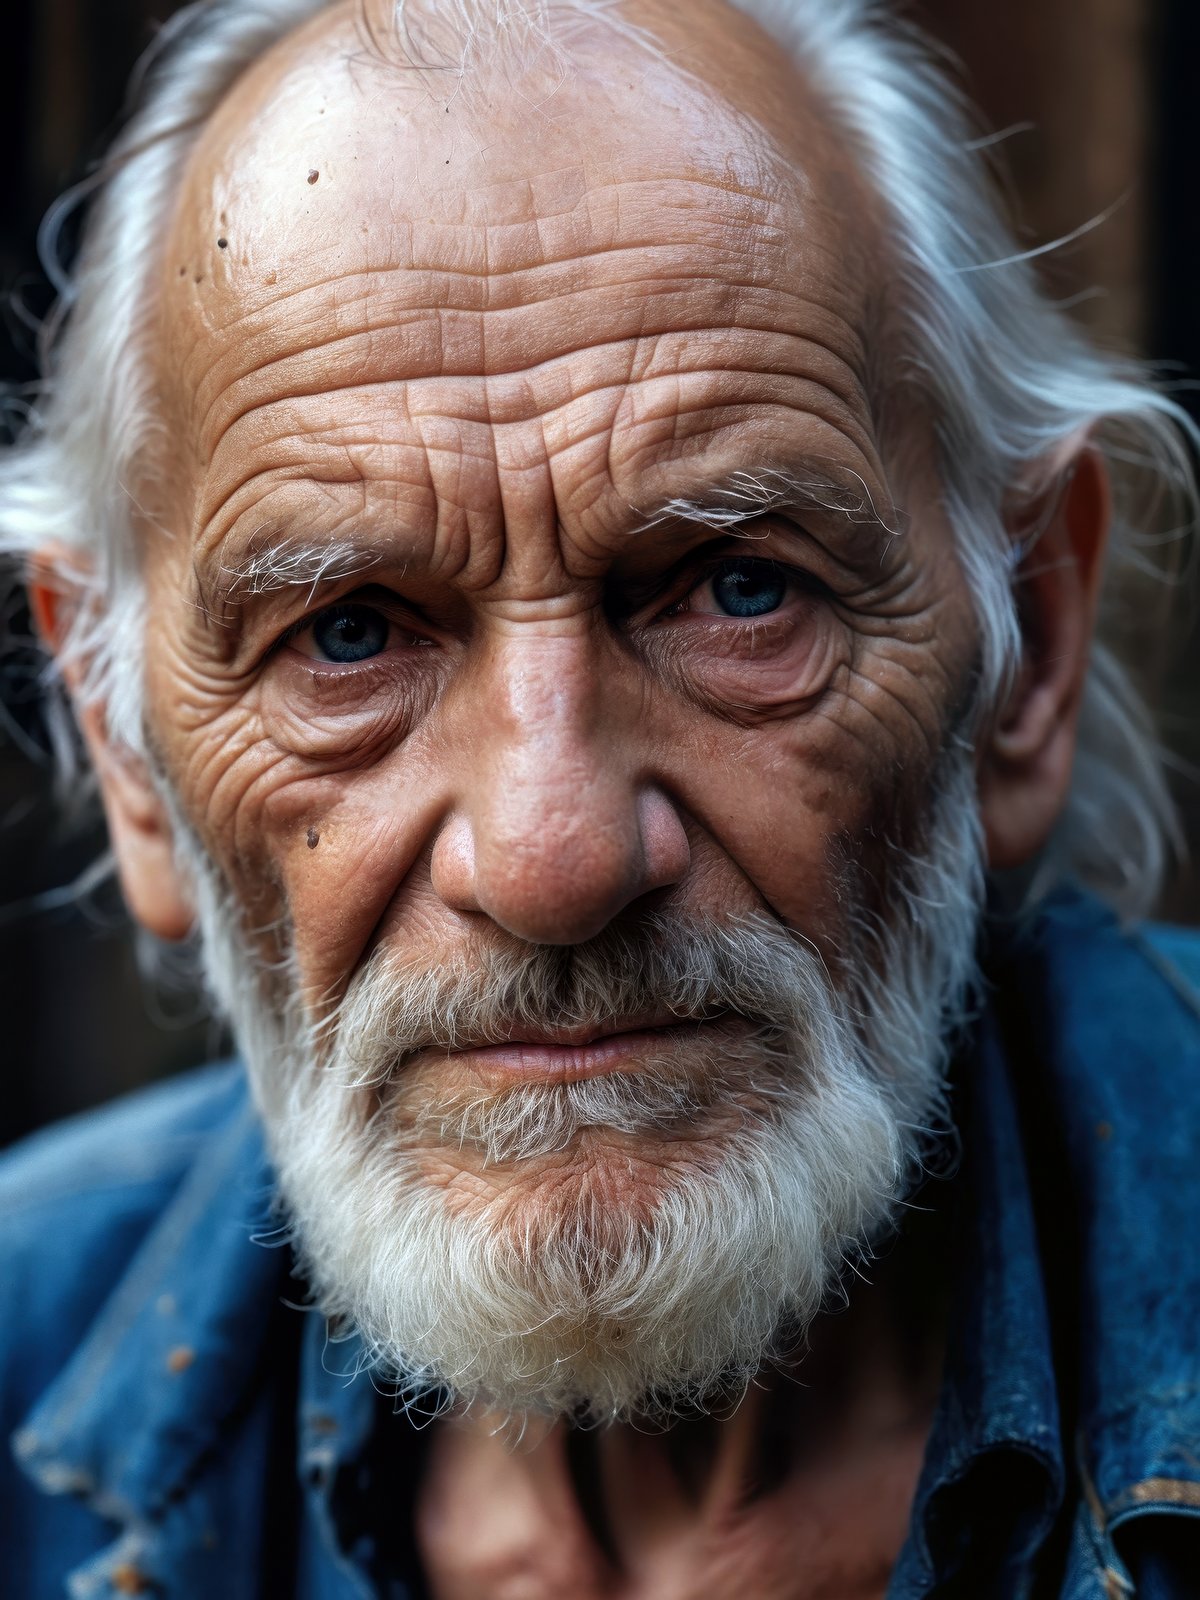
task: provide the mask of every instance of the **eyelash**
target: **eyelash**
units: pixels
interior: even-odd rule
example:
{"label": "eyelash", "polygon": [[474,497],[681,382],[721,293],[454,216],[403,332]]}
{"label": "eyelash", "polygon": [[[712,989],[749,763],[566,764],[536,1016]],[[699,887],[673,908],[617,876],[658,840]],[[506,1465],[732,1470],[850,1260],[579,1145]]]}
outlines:
{"label": "eyelash", "polygon": [[323,605],[299,618],[288,626],[270,648],[273,653],[286,647],[301,634],[313,628],[328,614],[354,607],[359,607],[373,611],[385,618],[390,626],[400,628],[407,626],[416,637],[420,625],[415,622],[402,620],[397,614],[402,605],[399,597],[377,589],[368,592],[355,591]]}

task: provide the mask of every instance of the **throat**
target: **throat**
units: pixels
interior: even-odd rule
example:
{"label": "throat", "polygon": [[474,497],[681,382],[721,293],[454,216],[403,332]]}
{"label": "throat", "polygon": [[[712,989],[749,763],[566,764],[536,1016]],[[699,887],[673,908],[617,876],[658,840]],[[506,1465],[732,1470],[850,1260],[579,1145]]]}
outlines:
{"label": "throat", "polygon": [[915,1346],[905,1336],[903,1306],[879,1284],[838,1313],[820,1318],[801,1359],[761,1375],[739,1403],[723,1413],[679,1419],[671,1428],[650,1430],[631,1422],[578,1431],[558,1423],[514,1446],[483,1419],[447,1419],[438,1425],[419,1521],[425,1570],[434,1596],[457,1593],[467,1564],[471,1591],[483,1600],[509,1592],[485,1577],[500,1564],[527,1575],[530,1594],[570,1593],[582,1600],[616,1595],[625,1600],[656,1600],[665,1595],[710,1600],[797,1600],[800,1572],[805,1600],[882,1600],[905,1538],[937,1392],[940,1358],[927,1302],[922,1337]]}

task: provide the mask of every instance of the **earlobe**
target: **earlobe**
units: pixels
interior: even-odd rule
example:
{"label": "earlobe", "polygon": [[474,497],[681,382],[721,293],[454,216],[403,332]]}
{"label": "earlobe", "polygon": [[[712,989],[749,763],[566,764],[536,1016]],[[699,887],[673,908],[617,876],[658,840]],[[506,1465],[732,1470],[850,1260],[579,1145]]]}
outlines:
{"label": "earlobe", "polygon": [[[82,706],[76,701],[77,719],[97,777],[124,896],[132,916],[147,930],[164,941],[180,941],[190,933],[194,920],[194,909],[188,885],[176,862],[171,821],[143,760],[109,738],[103,705],[93,702]],[[28,584],[29,607],[41,638],[51,652],[61,655],[76,601],[68,585],[39,573]],[[80,672],[64,659],[63,676],[73,697],[79,689]]]}
{"label": "earlobe", "polygon": [[1077,724],[1095,621],[1110,514],[1109,484],[1103,459],[1095,449],[1084,448],[1059,480],[1051,497],[1038,508],[1040,524],[1021,560],[1014,582],[1023,640],[1022,659],[1009,698],[991,727],[980,761],[981,806],[991,869],[1002,870],[1024,866],[1046,841],[1065,804],[1071,777]]}

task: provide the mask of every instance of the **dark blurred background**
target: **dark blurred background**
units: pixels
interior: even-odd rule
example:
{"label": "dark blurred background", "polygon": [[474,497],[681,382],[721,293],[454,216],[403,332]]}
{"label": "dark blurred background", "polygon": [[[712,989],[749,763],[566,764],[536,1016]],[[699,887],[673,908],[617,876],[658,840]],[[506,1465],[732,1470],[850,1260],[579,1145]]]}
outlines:
{"label": "dark blurred background", "polygon": [[[1030,245],[1073,233],[1091,218],[1111,212],[1106,221],[1042,261],[1051,287],[1106,344],[1150,357],[1172,382],[1200,375],[1200,207],[1195,206],[1200,5],[1194,0],[928,0],[909,12],[961,59],[963,77],[991,127],[998,132],[1024,237]],[[140,979],[117,894],[110,884],[80,897],[53,892],[79,878],[104,848],[97,826],[68,828],[59,820],[46,767],[34,760],[33,663],[16,661],[8,674],[6,732],[0,735],[0,1033],[8,1063],[0,1083],[0,1143],[50,1120],[212,1055],[221,1041],[186,998]],[[4,0],[5,49],[0,55],[0,150],[6,151],[0,234],[0,288],[4,309],[0,381],[17,386],[34,377],[35,327],[53,298],[35,250],[38,223],[54,197],[86,174],[116,127],[129,70],[159,23],[176,8],[169,0]],[[1176,754],[1179,798],[1194,855],[1200,852],[1200,764],[1200,695],[1193,691],[1197,639],[1190,591],[1179,592],[1175,630],[1147,670],[1164,737]],[[1162,911],[1179,920],[1200,921],[1200,875],[1191,865],[1177,873]],[[1200,395],[1180,392],[1195,411]],[[1130,604],[1154,603],[1149,590]]]}

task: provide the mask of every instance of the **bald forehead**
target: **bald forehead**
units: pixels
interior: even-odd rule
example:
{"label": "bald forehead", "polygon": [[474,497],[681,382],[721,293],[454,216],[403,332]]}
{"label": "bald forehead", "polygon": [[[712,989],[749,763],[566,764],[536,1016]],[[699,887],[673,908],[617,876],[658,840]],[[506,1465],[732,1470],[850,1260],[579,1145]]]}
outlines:
{"label": "bald forehead", "polygon": [[188,163],[167,251],[179,284],[172,303],[219,327],[247,305],[273,300],[295,270],[310,279],[323,260],[336,272],[348,262],[420,264],[419,234],[452,269],[459,251],[463,270],[501,273],[545,250],[606,247],[624,221],[636,236],[680,209],[693,229],[708,211],[715,229],[743,226],[777,236],[790,223],[804,230],[807,257],[824,257],[854,287],[866,276],[873,235],[873,203],[844,139],[818,108],[794,65],[753,23],[718,0],[695,0],[682,30],[677,7],[629,6],[621,12],[645,35],[639,41],[600,19],[574,29],[551,56],[534,50],[523,73],[509,50],[493,59],[482,46],[464,74],[418,69],[397,59],[391,0],[357,0],[332,7],[270,51],[238,84],[205,128]]}
{"label": "bald forehead", "polygon": [[[330,136],[320,118],[349,94],[380,143],[402,136],[405,125],[440,139],[442,160],[459,157],[467,181],[479,174],[471,158],[480,158],[489,175],[503,176],[509,158],[522,171],[531,148],[548,141],[560,148],[601,119],[610,142],[629,158],[667,156],[674,144],[693,144],[695,158],[739,159],[738,130],[768,136],[787,164],[844,179],[854,176],[842,136],[821,111],[819,94],[775,40],[725,0],[690,0],[686,8],[666,0],[625,0],[621,5],[589,5],[586,0],[555,0],[528,8],[548,14],[542,29],[495,26],[492,5],[463,0],[456,6],[409,0],[402,29],[395,20],[396,0],[346,0],[326,8],[271,49],[242,79],[209,126],[216,145],[231,138],[260,155],[270,145],[276,113],[288,135]],[[651,127],[676,137],[656,151],[645,144]],[[424,66],[429,31],[442,64]],[[415,32],[418,61],[409,54]]]}

